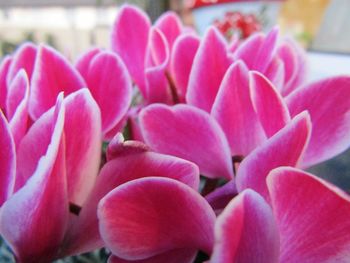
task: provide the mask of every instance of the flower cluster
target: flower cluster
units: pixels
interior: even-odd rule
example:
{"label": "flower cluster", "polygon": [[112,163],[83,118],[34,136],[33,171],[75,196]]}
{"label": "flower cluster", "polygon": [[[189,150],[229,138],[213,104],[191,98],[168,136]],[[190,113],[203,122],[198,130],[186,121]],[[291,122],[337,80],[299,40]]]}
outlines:
{"label": "flower cluster", "polygon": [[[228,42],[214,26],[201,38],[192,30],[183,26],[177,16],[171,12],[165,13],[152,25],[146,14],[136,7],[125,5],[120,10],[111,31],[111,48],[107,50],[96,48],[86,51],[74,64],[49,46],[25,43],[13,54],[3,59],[0,68],[0,181],[0,233],[11,249],[18,262],[45,262],[106,247],[112,253],[108,262],[177,263],[208,262],[212,263],[251,262],[350,262],[350,197],[334,186],[302,170],[333,157],[347,149],[350,142],[350,76],[338,76],[311,83],[306,82],[307,72],[305,54],[292,40],[280,37],[276,27],[267,34],[257,33],[243,42]],[[128,140],[124,140],[121,131],[127,131]]]}

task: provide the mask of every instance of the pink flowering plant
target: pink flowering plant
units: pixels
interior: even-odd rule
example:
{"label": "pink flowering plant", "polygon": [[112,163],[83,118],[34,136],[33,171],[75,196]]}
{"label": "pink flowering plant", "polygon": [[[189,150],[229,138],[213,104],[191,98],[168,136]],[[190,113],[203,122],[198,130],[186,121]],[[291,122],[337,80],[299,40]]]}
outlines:
{"label": "pink flowering plant", "polygon": [[110,49],[93,48],[85,52],[73,63],[51,47],[24,42],[13,54],[3,58],[0,68],[0,207],[0,233],[17,262],[48,262],[105,248],[110,263],[183,263],[204,262],[209,263],[350,262],[350,196],[331,184],[303,170],[331,158],[347,149],[350,144],[350,76],[338,76],[307,84],[307,65],[304,51],[290,39],[280,37],[276,27],[267,34],[257,33],[242,42],[227,42],[221,33],[212,26],[201,39],[192,29],[184,27],[175,13],[167,12],[152,25],[147,15],[136,7],[125,5],[120,9],[111,31]]}

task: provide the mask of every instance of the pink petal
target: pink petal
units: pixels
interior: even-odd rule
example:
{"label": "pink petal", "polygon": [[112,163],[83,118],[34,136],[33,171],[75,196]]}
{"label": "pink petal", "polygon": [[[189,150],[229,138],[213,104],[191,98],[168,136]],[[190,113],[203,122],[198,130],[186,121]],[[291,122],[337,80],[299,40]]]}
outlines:
{"label": "pink petal", "polygon": [[99,170],[100,163],[102,139],[101,130],[101,121],[100,112],[96,103],[87,89],[82,89],[66,97],[64,101],[66,109],[65,124],[64,128],[66,145],[66,157],[68,192],[69,201],[77,205],[82,205],[93,187]]}
{"label": "pink petal", "polygon": [[224,185],[219,188],[217,188],[212,192],[205,196],[205,198],[212,207],[214,210],[216,214],[220,214],[222,211],[227,205],[238,193],[236,186],[233,180],[231,180]]}
{"label": "pink petal", "polygon": [[69,61],[52,48],[45,46],[40,46],[35,64],[35,65],[31,82],[31,89],[29,105],[29,111],[32,118],[36,119],[46,111],[52,107],[59,92],[64,91],[66,95],[86,86],[85,82],[78,72],[70,63]]}
{"label": "pink petal", "polygon": [[6,109],[6,102],[8,90],[7,81],[6,81],[9,68],[12,61],[12,58],[8,56],[5,56],[2,60],[0,66],[0,108],[4,110]]}
{"label": "pink petal", "polygon": [[224,75],[231,62],[227,54],[227,48],[225,40],[221,34],[215,27],[211,27],[206,33],[198,49],[198,51],[194,59],[192,68],[189,79],[188,90],[186,97],[188,103],[204,110],[210,112],[221,82]]}
{"label": "pink petal", "polygon": [[145,96],[145,79],[144,72],[146,52],[148,41],[148,36],[151,23],[148,17],[141,9],[128,5],[123,5],[120,10],[112,29],[111,40],[111,49],[119,54],[125,63],[132,77],[139,87],[142,94]]}
{"label": "pink petal", "polygon": [[267,263],[279,262],[279,240],[278,231],[271,208],[260,195],[249,189],[242,192],[230,202],[223,212],[218,218],[215,227],[215,242],[214,251],[210,262],[217,263],[226,263],[230,262],[241,263],[245,263],[249,262],[260,263],[266,262]]}
{"label": "pink petal", "polygon": [[98,214],[101,235],[107,246],[113,254],[119,257],[130,260],[138,260],[147,258],[175,249],[183,248],[194,249],[198,249],[210,254],[213,243],[213,231],[215,215],[208,203],[196,191],[184,184],[172,179],[156,177],[150,177],[131,181],[120,186],[112,191],[102,199],[99,205]]}
{"label": "pink petal", "polygon": [[197,251],[192,249],[177,249],[149,258],[140,260],[132,261],[121,259],[117,257],[112,255],[108,260],[108,263],[165,263],[163,262],[170,263],[190,263],[194,262],[194,260],[196,256]]}
{"label": "pink petal", "polygon": [[250,70],[256,70],[263,73],[268,69],[268,67],[272,60],[275,53],[278,35],[279,31],[278,28],[274,28],[265,36],[262,34],[257,34],[252,36],[239,47],[236,51],[234,55],[235,61],[240,59],[244,61]]}
{"label": "pink petal", "polygon": [[66,188],[66,180],[64,158],[64,144],[62,140],[64,117],[64,109],[61,96],[56,107],[56,112],[47,117],[43,116],[48,123],[53,128],[49,136],[50,138],[46,153],[38,160],[35,170],[31,177],[24,186],[9,199],[2,207],[0,218],[0,223],[1,233],[14,252],[19,262],[49,262],[53,260],[60,246],[67,225],[68,213],[68,204]]}
{"label": "pink petal", "polygon": [[165,37],[162,32],[155,28],[150,31],[150,55],[155,65],[147,67],[145,72],[146,76],[146,98],[148,103],[152,103],[161,102],[168,104],[172,103],[173,101],[172,95],[167,77],[167,67],[169,63],[169,48],[167,43]]}
{"label": "pink petal", "polygon": [[316,177],[300,170],[288,167],[283,167],[273,170],[269,175],[267,181],[275,216],[279,227],[281,244],[281,253],[280,262],[290,263],[291,262],[348,262],[349,258],[350,240],[350,197],[339,189]]}
{"label": "pink petal", "polygon": [[0,208],[6,200],[10,197],[13,191],[15,181],[16,171],[16,154],[14,141],[11,133],[10,128],[4,115],[0,109],[0,170],[1,189],[0,194]]}
{"label": "pink petal", "polygon": [[266,140],[266,137],[263,129],[254,110],[250,96],[248,74],[248,70],[243,62],[238,61],[228,69],[222,82],[213,106],[211,114],[218,122],[221,126],[227,137],[229,142],[232,156],[241,155],[245,156],[259,145]]}
{"label": "pink petal", "polygon": [[229,147],[224,134],[217,123],[205,112],[191,106],[179,104],[175,106],[171,107],[159,104],[153,104],[144,109],[140,114],[140,125],[146,142],[153,149],[159,152],[176,156],[192,161],[198,165],[202,174],[208,177],[213,178],[223,177],[229,179],[233,177],[231,158]]}
{"label": "pink petal", "polygon": [[110,52],[101,51],[99,54],[95,55],[91,61],[86,80],[89,88],[101,111],[102,121],[102,129],[105,134],[119,123],[127,112],[128,109],[131,102],[132,92],[132,85],[130,77],[126,67],[120,57]]}
{"label": "pink petal", "polygon": [[302,166],[307,167],[328,159],[342,152],[348,148],[350,140],[350,77],[340,76],[319,81],[298,89],[287,97],[286,101],[292,117],[302,111],[307,110],[310,114],[313,127],[310,143],[307,149],[304,157]]}
{"label": "pink petal", "polygon": [[258,72],[254,71],[250,73],[251,94],[253,105],[261,123],[264,128],[267,137],[271,137],[273,135],[286,125],[290,121],[290,117],[288,109],[282,98],[280,94],[275,88],[271,82],[263,75]]}
{"label": "pink petal", "polygon": [[29,90],[29,81],[26,73],[24,69],[21,69],[16,75],[9,86],[9,88],[6,103],[6,109],[7,117],[10,121],[12,119],[15,113],[17,108],[28,92]]}
{"label": "pink petal", "polygon": [[10,119],[10,127],[15,143],[17,150],[19,147],[19,145],[23,137],[26,133],[28,128],[29,116],[28,110],[29,96],[29,81],[26,73],[24,69],[21,69],[11,83],[9,87],[10,87],[7,100],[7,109],[8,119]]}
{"label": "pink petal", "polygon": [[286,79],[285,84],[282,90],[282,95],[286,96],[299,87],[305,82],[308,75],[307,65],[307,58],[305,50],[301,47],[292,39],[287,38],[281,46],[282,50],[278,50],[278,54],[280,58],[284,61]]}
{"label": "pink petal", "polygon": [[169,50],[172,50],[172,48],[177,37],[181,34],[182,28],[182,24],[180,19],[176,13],[172,11],[168,11],[163,14],[159,17],[155,23],[155,27],[159,29],[164,35],[166,39],[169,46]]}
{"label": "pink petal", "polygon": [[87,80],[90,64],[93,58],[102,51],[100,48],[95,48],[97,47],[89,49],[87,52],[86,52],[81,55],[77,60],[75,64],[75,67],[84,79]]}
{"label": "pink petal", "polygon": [[[14,78],[18,72],[19,70],[23,68],[26,72],[29,80],[31,79],[34,68],[34,64],[36,59],[37,53],[37,47],[33,44],[29,42],[26,42],[19,47],[13,57],[13,59],[8,71],[7,78],[7,85],[9,86],[11,82]],[[54,102],[53,105],[55,104]]]}
{"label": "pink petal", "polygon": [[264,74],[274,85],[277,90],[281,92],[284,86],[285,78],[285,66],[286,66],[280,58],[276,57],[274,57],[271,62],[269,66]]}
{"label": "pink petal", "polygon": [[117,149],[109,150],[114,152],[114,159],[109,161],[102,169],[98,177],[94,188],[82,208],[76,221],[71,227],[65,241],[65,247],[62,253],[66,255],[76,254],[89,251],[104,246],[100,237],[96,212],[98,203],[109,191],[122,184],[132,180],[144,177],[156,176],[173,178],[182,182],[195,189],[199,188],[199,172],[197,166],[187,161],[174,157],[145,151],[145,149],[130,149],[130,142],[128,140],[118,147],[119,155],[116,154]]}
{"label": "pink petal", "polygon": [[309,116],[306,111],[295,117],[295,118],[282,129],[269,139],[263,145],[256,149],[240,164],[236,178],[237,188],[239,192],[243,191],[244,189],[251,188],[263,196],[267,200],[269,200],[266,184],[266,177],[271,170],[280,166],[297,166],[308,144],[311,131],[311,124]]}
{"label": "pink petal", "polygon": [[200,42],[199,38],[193,35],[186,34],[177,38],[174,44],[172,51],[170,65],[171,71],[177,91],[181,101],[185,101],[190,72],[192,68],[194,58],[197,52]]}

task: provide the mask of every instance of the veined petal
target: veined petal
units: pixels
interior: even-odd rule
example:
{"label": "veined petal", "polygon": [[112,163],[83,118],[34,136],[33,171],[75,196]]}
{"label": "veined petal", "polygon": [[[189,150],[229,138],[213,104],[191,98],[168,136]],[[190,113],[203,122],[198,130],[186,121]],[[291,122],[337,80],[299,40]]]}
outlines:
{"label": "veined petal", "polygon": [[140,114],[140,123],[143,135],[146,142],[153,149],[159,152],[172,155],[192,161],[198,165],[202,174],[208,177],[213,178],[223,177],[229,179],[233,178],[233,172],[229,147],[224,134],[219,126],[211,116],[203,111],[192,106],[179,104],[175,106],[171,107],[159,104],[153,104],[142,110]]}
{"label": "veined petal", "polygon": [[108,263],[165,263],[163,262],[170,263],[192,263],[194,260],[196,256],[197,251],[192,249],[176,249],[150,258],[139,260],[133,261],[121,259],[117,257],[112,255],[108,260]]}
{"label": "veined petal", "polygon": [[7,100],[7,111],[9,122],[11,132],[12,132],[16,147],[18,149],[20,143],[28,128],[29,116],[28,110],[29,96],[29,81],[26,73],[24,69],[21,69],[11,83],[9,87],[10,87]]}
{"label": "veined petal", "polygon": [[[197,191],[199,184],[199,171],[197,166],[187,161],[174,157],[146,151],[142,149],[131,151],[127,145],[121,145],[118,149],[119,155],[108,161],[101,171],[98,177],[95,185],[89,197],[84,204],[78,218],[71,227],[68,232],[65,242],[65,247],[63,250],[63,255],[68,255],[86,252],[103,246],[103,241],[101,240],[98,228],[97,211],[98,202],[110,191],[122,184],[139,178],[146,177],[155,176],[172,178],[190,186]],[[127,140],[124,144],[130,144]]]}
{"label": "veined petal", "polygon": [[304,156],[302,166],[308,167],[331,158],[347,149],[350,144],[350,77],[344,76],[340,76],[322,80],[308,85],[295,91],[286,98],[286,102],[290,111],[291,116],[294,116],[300,112],[306,110],[309,112],[311,119],[313,128],[309,145]]}
{"label": "veined petal", "polygon": [[263,75],[258,72],[254,71],[250,73],[250,80],[251,94],[253,105],[261,123],[264,128],[267,137],[271,137],[273,135],[286,125],[290,121],[290,117],[288,109],[281,95],[275,88],[271,82]]}
{"label": "veined petal", "polygon": [[128,5],[123,5],[120,9],[112,29],[111,38],[111,49],[120,55],[127,67],[132,77],[139,87],[142,94],[145,96],[145,79],[144,72],[146,53],[148,42],[148,37],[151,23],[148,17],[141,9]]}
{"label": "veined petal", "polygon": [[348,220],[350,215],[350,197],[345,193],[321,179],[297,169],[289,167],[281,167],[272,171],[268,177],[267,181],[274,213],[280,232],[281,250],[280,262],[290,263],[293,262],[322,262],[326,263],[337,262],[348,262],[350,254],[350,221]]}
{"label": "veined petal", "polygon": [[37,48],[33,43],[27,42],[26,42],[19,47],[14,54],[12,62],[8,71],[7,78],[7,85],[9,86],[15,77],[19,70],[23,68],[26,72],[29,80],[31,79],[33,73],[34,67],[35,62],[37,54]]}
{"label": "veined petal", "polygon": [[101,111],[102,123],[102,129],[105,134],[120,122],[126,113],[131,103],[132,91],[132,85],[130,77],[126,67],[120,57],[110,52],[102,51],[100,53],[94,56],[90,63],[90,67],[87,73],[86,80],[89,88]]}
{"label": "veined petal", "polygon": [[227,262],[244,263],[250,262],[259,263],[279,263],[279,235],[278,231],[271,208],[261,196],[248,188],[241,193],[231,201],[218,218],[215,227],[215,244],[213,254],[210,262],[215,263],[229,263]]}
{"label": "veined petal", "polygon": [[243,191],[245,189],[250,188],[254,190],[264,197],[269,202],[269,197],[266,184],[266,178],[269,172],[273,169],[280,166],[297,166],[307,146],[311,132],[311,124],[309,116],[306,112],[304,112],[297,116],[283,128],[268,140],[261,146],[256,149],[240,164],[236,178],[237,188],[239,192]]}
{"label": "veined petal", "polygon": [[12,57],[8,56],[5,56],[2,60],[0,66],[0,109],[5,110],[6,108],[6,102],[8,90],[7,81],[7,76],[11,62],[12,62]]}
{"label": "veined petal", "polygon": [[14,187],[16,172],[16,157],[15,144],[11,133],[10,128],[4,115],[0,109],[0,170],[0,182],[1,187],[0,196],[0,208],[4,202],[10,197],[13,191]]}
{"label": "veined petal", "polygon": [[156,177],[148,177],[150,178],[137,179],[124,184],[115,189],[103,198],[99,204],[98,215],[101,235],[107,246],[112,252],[116,256],[130,260],[137,260],[144,259],[175,249],[184,248],[201,250],[209,254],[211,253],[213,242],[213,230],[215,219],[215,215],[210,206],[200,194],[191,188],[184,184],[172,179]]}
{"label": "veined petal", "polygon": [[194,58],[192,69],[189,78],[188,90],[186,95],[186,99],[189,104],[195,106],[208,112],[210,112],[223,77],[231,62],[227,53],[227,46],[225,40],[221,34],[215,27],[209,28],[200,44],[197,52]]}
{"label": "veined petal", "polygon": [[17,259],[21,262],[48,262],[54,259],[62,241],[67,224],[68,214],[68,202],[67,198],[65,169],[63,132],[64,118],[64,108],[62,105],[62,95],[58,100],[55,112],[44,119],[51,124],[50,142],[47,146],[47,151],[38,161],[37,166],[33,174],[23,187],[18,191],[7,201],[3,205],[0,216],[0,224],[1,234],[11,247]]}
{"label": "veined petal", "polygon": [[185,101],[185,96],[186,96],[189,79],[189,77],[192,67],[195,55],[196,55],[200,43],[200,39],[197,36],[189,34],[185,34],[178,37],[174,43],[171,55],[170,68],[171,74],[173,77],[177,92],[180,98],[180,101]]}
{"label": "veined petal", "polygon": [[85,82],[76,69],[72,66],[68,60],[52,48],[45,46],[40,46],[38,52],[31,82],[31,88],[29,106],[29,112],[32,118],[35,120],[54,105],[57,96],[62,90],[67,95],[86,86]]}
{"label": "veined petal", "polygon": [[90,49],[86,52],[81,55],[77,60],[75,64],[75,67],[84,79],[87,80],[90,66],[92,61],[94,57],[102,51],[100,48],[95,47]]}
{"label": "veined petal", "polygon": [[239,61],[229,67],[221,84],[220,89],[214,102],[211,114],[218,122],[222,128],[229,142],[232,156],[237,156],[241,155],[246,156],[251,151],[266,140],[266,137],[256,114],[254,110],[250,96],[249,88],[248,69],[242,61]]}
{"label": "veined petal", "polygon": [[169,46],[169,50],[172,50],[173,45],[177,37],[181,34],[182,28],[182,24],[180,19],[176,13],[172,11],[168,11],[161,15],[156,21],[154,26],[160,30],[164,35],[166,39]]}

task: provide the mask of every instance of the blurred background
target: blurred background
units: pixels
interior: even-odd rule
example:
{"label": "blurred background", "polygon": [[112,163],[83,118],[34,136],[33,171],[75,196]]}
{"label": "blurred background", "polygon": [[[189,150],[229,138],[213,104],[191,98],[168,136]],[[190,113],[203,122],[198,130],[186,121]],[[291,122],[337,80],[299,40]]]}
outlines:
{"label": "blurred background", "polygon": [[[167,10],[172,10],[178,13],[186,25],[193,26],[202,35],[208,25],[215,25],[229,39],[234,35],[243,39],[257,31],[269,31],[276,23],[280,27],[282,34],[288,35],[296,39],[307,51],[309,61],[310,81],[330,76],[342,74],[350,75],[350,0],[278,0],[270,1],[248,0],[244,1],[232,0],[138,0],[128,1],[106,0],[0,0],[0,58],[11,52],[23,41],[27,40],[39,43],[47,43],[53,46],[74,61],[79,54],[92,46],[109,47],[109,31],[121,4],[126,2],[138,5],[147,12],[153,21],[162,13]],[[314,173],[329,180],[347,190],[350,190],[350,150],[340,156],[326,163],[310,169]]]}

